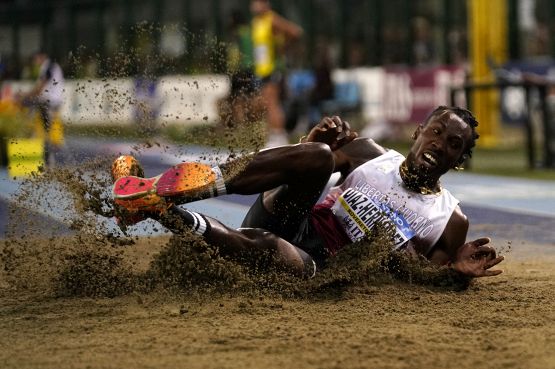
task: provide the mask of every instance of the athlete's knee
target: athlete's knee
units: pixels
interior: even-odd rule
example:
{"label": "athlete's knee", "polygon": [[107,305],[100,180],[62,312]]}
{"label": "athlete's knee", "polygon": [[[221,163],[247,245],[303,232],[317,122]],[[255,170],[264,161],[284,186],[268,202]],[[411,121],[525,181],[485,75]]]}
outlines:
{"label": "athlete's knee", "polygon": [[276,251],[278,247],[278,241],[279,237],[272,233],[263,229],[259,228],[239,228],[238,230],[244,237],[245,244],[247,245],[247,250],[272,251]]}
{"label": "athlete's knee", "polygon": [[257,228],[240,228],[239,230],[250,242],[250,247],[261,254],[270,255],[275,265],[280,265],[286,270],[300,277],[311,278],[316,274],[316,264],[311,256],[306,253],[285,240],[270,232]]}

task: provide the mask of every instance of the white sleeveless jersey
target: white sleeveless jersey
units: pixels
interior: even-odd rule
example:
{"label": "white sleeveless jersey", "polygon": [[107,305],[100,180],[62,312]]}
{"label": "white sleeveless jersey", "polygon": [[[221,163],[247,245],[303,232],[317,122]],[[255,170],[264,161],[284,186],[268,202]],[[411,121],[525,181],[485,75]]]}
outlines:
{"label": "white sleeveless jersey", "polygon": [[399,167],[406,157],[391,149],[386,153],[356,168],[345,180],[340,186],[332,187],[322,203],[331,207],[332,211],[352,241],[359,240],[369,233],[377,222],[390,226],[394,226],[394,242],[397,249],[406,246],[409,240],[415,243],[424,254],[428,253],[439,239],[454,210],[458,204],[458,200],[447,190],[443,189],[437,194],[422,195],[409,190],[404,185],[399,173]]}
{"label": "white sleeveless jersey", "polygon": [[39,99],[43,102],[47,103],[50,107],[57,108],[61,106],[63,102],[64,84],[64,79],[63,72],[59,64],[48,59],[41,64],[39,75],[39,80],[46,80],[46,84],[39,95]]}

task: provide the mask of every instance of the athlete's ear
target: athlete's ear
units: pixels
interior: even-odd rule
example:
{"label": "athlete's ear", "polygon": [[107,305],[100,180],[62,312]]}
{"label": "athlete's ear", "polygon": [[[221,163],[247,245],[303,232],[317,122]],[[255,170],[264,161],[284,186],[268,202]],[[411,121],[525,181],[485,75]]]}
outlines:
{"label": "athlete's ear", "polygon": [[413,133],[411,137],[414,140],[416,140],[420,134],[420,133],[423,128],[423,126],[421,122],[417,127],[415,131]]}
{"label": "athlete's ear", "polygon": [[467,154],[463,154],[455,164],[453,165],[452,169],[459,171],[464,169],[462,166],[468,158],[468,156]]}

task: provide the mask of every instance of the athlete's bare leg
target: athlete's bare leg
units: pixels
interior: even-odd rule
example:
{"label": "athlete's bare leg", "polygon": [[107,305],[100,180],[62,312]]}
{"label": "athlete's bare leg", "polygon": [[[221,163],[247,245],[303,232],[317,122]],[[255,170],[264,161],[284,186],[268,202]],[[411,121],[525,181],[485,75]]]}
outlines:
{"label": "athlete's bare leg", "polygon": [[[328,145],[319,143],[309,143],[280,147],[261,151],[255,155],[242,172],[226,181],[227,193],[248,195],[252,194],[263,193],[263,205],[266,211],[282,221],[284,232],[269,233],[268,225],[255,214],[250,212],[243,223],[243,228],[237,230],[231,229],[211,218],[205,217],[210,226],[210,230],[203,234],[208,243],[219,246],[221,251],[233,256],[243,256],[254,251],[268,251],[273,253],[279,263],[300,275],[313,274],[314,262],[307,253],[290,243],[292,234],[296,233],[302,219],[307,215],[325,187],[334,168],[333,156]],[[222,168],[225,179],[227,167]]]}
{"label": "athlete's bare leg", "polygon": [[285,128],[285,118],[283,110],[280,103],[280,88],[278,84],[274,82],[268,82],[264,84],[261,90],[261,95],[266,107],[267,111],[267,115],[268,125],[271,130],[279,132],[284,132]]}
{"label": "athlete's bare leg", "polygon": [[[253,205],[242,224],[243,227],[260,228],[266,229],[291,242],[300,225],[320,196],[329,179],[334,167],[333,155],[328,145],[317,143],[303,144],[280,147],[259,152],[241,174],[226,182],[228,193],[245,194],[243,195],[262,193],[262,210],[257,202]],[[267,214],[272,214],[269,220]]]}
{"label": "athlete's bare leg", "polygon": [[[261,151],[251,157],[241,158],[221,168],[227,193],[242,194],[247,195],[265,192],[263,202],[264,210],[280,221],[281,229],[291,233],[287,235],[279,231],[269,232],[270,228],[265,224],[246,220],[242,229],[234,230],[209,217],[172,206],[165,212],[144,213],[158,220],[163,225],[174,232],[181,233],[185,229],[191,229],[196,233],[203,236],[209,243],[219,247],[222,253],[236,257],[264,251],[272,253],[281,264],[298,274],[312,274],[314,270],[314,263],[310,256],[290,242],[304,216],[306,216],[320,195],[334,169],[334,160],[329,146],[321,143],[305,143],[307,144],[290,145]],[[129,163],[125,163],[124,168],[129,174],[133,174],[134,159]],[[177,199],[169,197],[169,202],[175,204]],[[236,174],[237,167],[245,167]]]}
{"label": "athlete's bare leg", "polygon": [[[217,246],[221,254],[239,260],[245,260],[265,256],[269,254],[273,257],[274,264],[296,275],[307,277],[313,276],[315,272],[315,264],[310,255],[283,239],[265,230],[256,228],[245,228],[233,229],[212,218],[204,216],[210,228],[202,237],[210,244]],[[164,226],[176,234],[180,234],[191,227],[187,220],[188,216],[187,211],[176,206],[172,206],[167,213],[156,219]]]}
{"label": "athlete's bare leg", "polygon": [[282,185],[292,186],[300,192],[299,197],[306,197],[306,194],[321,191],[332,173],[334,166],[333,155],[328,145],[320,143],[307,143],[303,144],[291,145],[261,151],[254,155],[250,161],[240,173],[231,178],[232,164],[222,168],[226,184],[227,193],[247,195],[260,193],[274,189]]}

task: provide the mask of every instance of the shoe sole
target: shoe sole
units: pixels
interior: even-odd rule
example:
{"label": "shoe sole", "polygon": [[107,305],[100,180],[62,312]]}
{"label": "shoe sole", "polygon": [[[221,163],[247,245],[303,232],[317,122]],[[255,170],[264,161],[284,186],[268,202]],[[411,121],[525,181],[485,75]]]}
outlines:
{"label": "shoe sole", "polygon": [[134,176],[126,176],[120,178],[114,183],[113,190],[113,196],[115,199],[128,200],[144,197],[146,195],[150,193],[156,193],[156,183],[159,177],[147,178],[138,177]]}
{"label": "shoe sole", "polygon": [[133,176],[126,176],[118,179],[114,184],[112,193],[115,200],[129,200],[140,199],[148,195],[156,195],[162,197],[193,197],[212,188],[216,179],[216,175],[210,166],[196,163],[181,163],[169,169],[160,175],[152,178],[145,178]]}
{"label": "shoe sole", "polygon": [[[165,200],[156,194],[155,185],[159,177],[150,178],[146,178],[131,176],[119,178],[114,185],[113,192],[114,202],[128,211],[133,213],[143,211],[160,211],[165,210],[168,206]],[[135,223],[136,221],[130,222]]]}

